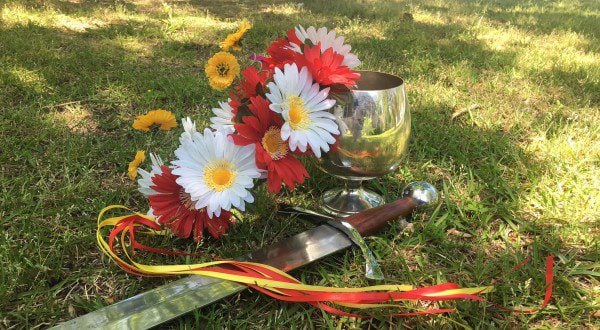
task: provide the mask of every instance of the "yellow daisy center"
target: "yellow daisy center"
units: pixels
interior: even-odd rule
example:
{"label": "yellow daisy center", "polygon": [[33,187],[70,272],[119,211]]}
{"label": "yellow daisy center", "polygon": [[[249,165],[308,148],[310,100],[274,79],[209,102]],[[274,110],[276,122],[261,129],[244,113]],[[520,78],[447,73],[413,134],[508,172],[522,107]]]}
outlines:
{"label": "yellow daisy center", "polygon": [[303,100],[298,96],[288,96],[289,115],[290,121],[289,120],[290,127],[294,130],[303,130],[307,128],[311,123],[309,112],[306,108]]}
{"label": "yellow daisy center", "polygon": [[237,175],[234,164],[226,161],[216,161],[206,166],[205,165],[203,176],[206,185],[210,188],[217,191],[222,191],[231,187],[232,186]]}
{"label": "yellow daisy center", "polygon": [[226,63],[220,63],[218,64],[217,65],[217,71],[220,76],[225,77],[226,77],[229,71],[229,65]]}
{"label": "yellow daisy center", "polygon": [[285,157],[288,152],[288,147],[286,143],[281,139],[280,129],[276,127],[270,127],[265,133],[261,141],[263,147],[269,154],[273,160],[278,160]]}

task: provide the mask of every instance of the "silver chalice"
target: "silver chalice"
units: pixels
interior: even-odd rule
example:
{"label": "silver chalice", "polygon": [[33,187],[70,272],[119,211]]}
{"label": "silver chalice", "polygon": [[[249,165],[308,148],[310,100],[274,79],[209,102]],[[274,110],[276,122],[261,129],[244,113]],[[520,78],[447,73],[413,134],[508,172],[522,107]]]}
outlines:
{"label": "silver chalice", "polygon": [[391,74],[369,71],[360,71],[361,77],[356,88],[349,91],[335,94],[336,104],[331,110],[336,117],[340,132],[338,145],[317,161],[317,166],[327,173],[344,180],[345,184],[343,188],[336,188],[326,191],[322,196],[323,210],[336,217],[345,217],[385,203],[384,198],[378,194],[362,187],[362,181],[381,176],[396,169],[407,149],[411,125],[410,112],[407,104],[403,80]]}

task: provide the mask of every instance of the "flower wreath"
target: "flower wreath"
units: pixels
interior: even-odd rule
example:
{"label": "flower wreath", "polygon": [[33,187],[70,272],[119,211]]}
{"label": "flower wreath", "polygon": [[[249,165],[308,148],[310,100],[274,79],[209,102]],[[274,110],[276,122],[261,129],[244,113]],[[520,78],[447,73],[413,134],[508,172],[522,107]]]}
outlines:
{"label": "flower wreath", "polygon": [[[194,122],[189,117],[182,120],[184,131],[179,138],[180,144],[175,151],[175,158],[168,166],[158,155],[150,154],[152,166],[149,171],[136,167],[141,163],[139,154],[130,165],[130,175],[134,177],[136,168],[141,177],[138,181],[140,192],[148,198],[150,208],[149,215],[155,217],[158,223],[185,239],[191,236],[197,241],[202,240],[205,229],[216,239],[230,228],[232,207],[244,211],[246,203],[251,203],[255,200],[251,191],[257,179],[266,179],[269,192],[277,193],[285,186],[292,190],[310,176],[298,158],[299,154],[320,157],[335,145],[339,131],[335,116],[328,111],[337,103],[329,94],[355,86],[361,75],[353,69],[361,63],[351,51],[351,46],[344,43],[344,38],[325,28],[316,29],[312,27],[305,29],[301,26],[289,30],[285,38],[279,38],[268,47],[266,56],[251,55],[252,63],[241,70],[237,60],[228,50],[241,50],[240,41],[250,25],[244,22],[236,32],[230,35],[220,44],[223,49],[207,61],[205,71],[212,89],[222,90],[232,85],[228,100],[212,110],[211,127],[198,131]],[[164,110],[155,110],[135,120],[134,129],[147,130],[152,124],[160,124],[161,130],[177,126],[174,117]]]}

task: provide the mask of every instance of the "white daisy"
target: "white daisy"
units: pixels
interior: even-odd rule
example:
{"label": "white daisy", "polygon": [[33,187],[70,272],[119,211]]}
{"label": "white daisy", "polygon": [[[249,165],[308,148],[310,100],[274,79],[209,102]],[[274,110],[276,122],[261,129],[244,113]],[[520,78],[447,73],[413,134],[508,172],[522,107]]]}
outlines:
{"label": "white daisy", "polygon": [[190,117],[187,117],[182,119],[182,125],[184,129],[180,137],[180,141],[181,143],[185,140],[191,140],[195,134],[199,134],[196,129],[196,126],[194,121],[192,121]]}
{"label": "white daisy", "polygon": [[[302,42],[306,42],[307,38],[314,45],[321,44],[321,52],[323,52],[329,48],[333,48],[333,51],[344,56],[342,64],[350,68],[353,68],[361,64],[361,63],[357,56],[350,52],[352,47],[348,44],[344,44],[344,37],[341,36],[337,37],[335,30],[328,31],[324,26],[317,30],[312,26],[305,30],[301,25],[295,28],[296,35]],[[297,52],[302,53],[300,46],[293,43],[291,43],[291,48]]]}
{"label": "white daisy", "polygon": [[237,146],[227,137],[227,133],[222,131],[214,132],[207,128],[203,134],[197,134],[190,140],[184,140],[175,153],[178,159],[172,162],[175,167],[172,173],[178,176],[176,182],[183,187],[185,191],[195,203],[195,208],[200,209],[206,206],[209,217],[220,216],[222,210],[230,210],[232,206],[244,211],[246,202],[251,203],[255,200],[249,190],[253,187],[253,180],[261,175],[255,163],[255,149],[254,144],[246,146]]}
{"label": "white daisy", "polygon": [[213,108],[212,110],[215,115],[215,117],[210,118],[211,123],[211,127],[216,130],[229,129],[234,130],[234,119],[233,108],[228,104],[231,100],[230,98],[225,102],[219,102],[220,108]]}
{"label": "white daisy", "polygon": [[268,83],[269,93],[265,95],[271,101],[270,109],[277,113],[281,113],[285,121],[281,129],[282,140],[287,141],[292,151],[298,149],[305,153],[308,144],[317,158],[321,157],[321,149],[325,152],[329,151],[329,144],[335,143],[335,139],[331,134],[339,134],[334,115],[326,111],[335,105],[335,100],[327,99],[329,92],[329,87],[319,91],[319,85],[313,82],[312,76],[304,66],[299,72],[295,63],[285,65],[283,72],[276,67],[273,78],[274,82]]}
{"label": "white daisy", "polygon": [[154,153],[150,153],[150,157],[152,162],[152,166],[150,172],[146,171],[142,168],[138,168],[138,174],[142,177],[137,181],[139,186],[138,189],[139,192],[146,196],[157,194],[155,190],[150,187],[154,185],[152,180],[153,176],[157,174],[162,174],[161,166],[165,165],[160,157]]}

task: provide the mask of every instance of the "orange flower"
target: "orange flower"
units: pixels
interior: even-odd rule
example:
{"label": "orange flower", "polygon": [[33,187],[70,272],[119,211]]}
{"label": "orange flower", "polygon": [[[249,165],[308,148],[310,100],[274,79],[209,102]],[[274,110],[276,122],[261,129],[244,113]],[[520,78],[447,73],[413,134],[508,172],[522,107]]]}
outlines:
{"label": "orange flower", "polygon": [[145,152],[140,150],[138,150],[135,156],[134,160],[133,160],[129,163],[128,170],[128,175],[131,180],[135,180],[135,179],[137,175],[137,171],[139,166],[145,159]]}
{"label": "orange flower", "polygon": [[222,90],[230,86],[233,82],[235,78],[240,72],[240,66],[236,58],[230,52],[219,52],[209,59],[205,66],[205,71],[211,87],[216,90]]}
{"label": "orange flower", "polygon": [[169,130],[177,126],[177,122],[175,117],[172,112],[165,110],[160,109],[148,112],[147,114],[138,116],[134,121],[133,126],[134,129],[145,131],[149,131],[150,127],[155,124],[159,124],[160,125],[159,129],[164,130]]}
{"label": "orange flower", "polygon": [[242,50],[239,43],[244,34],[252,27],[248,22],[242,22],[236,32],[228,35],[224,41],[219,44],[222,50],[226,51],[230,48],[236,51]]}

